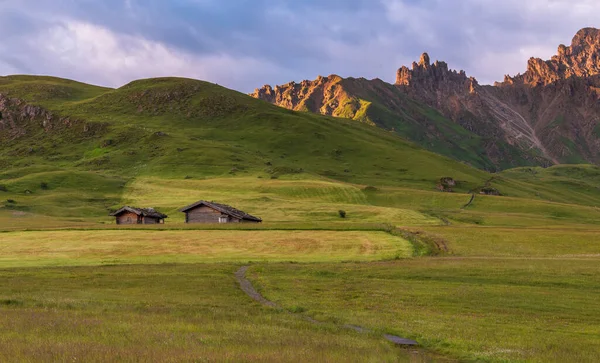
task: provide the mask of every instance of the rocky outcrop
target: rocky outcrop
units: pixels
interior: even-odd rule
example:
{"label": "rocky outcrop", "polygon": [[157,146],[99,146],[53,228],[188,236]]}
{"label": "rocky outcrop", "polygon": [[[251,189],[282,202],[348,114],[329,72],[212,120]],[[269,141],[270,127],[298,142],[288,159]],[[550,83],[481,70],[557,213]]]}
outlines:
{"label": "rocky outcrop", "polygon": [[327,77],[320,76],[313,81],[305,80],[299,83],[293,82],[284,85],[272,87],[268,85],[256,90],[251,96],[292,110],[313,112],[338,117],[344,117],[353,118],[360,109],[360,103],[351,96],[347,94],[343,84],[345,80],[336,75],[331,75]]}
{"label": "rocky outcrop", "polygon": [[593,28],[584,28],[575,35],[569,47],[561,44],[558,48],[558,53],[549,60],[545,61],[539,58],[531,58],[528,62],[527,71],[514,77],[505,76],[504,82],[495,84],[498,86],[511,86],[517,84],[523,84],[534,87],[547,85],[573,77],[585,78],[595,76],[600,74],[600,30]]}
{"label": "rocky outcrop", "polygon": [[396,86],[411,88],[417,86],[422,89],[426,89],[430,91],[444,88],[448,91],[453,90],[473,92],[478,85],[477,81],[472,77],[467,77],[466,73],[462,70],[458,72],[449,69],[446,62],[436,61],[431,65],[428,53],[423,53],[419,62],[413,62],[411,70],[405,66],[401,67],[397,72],[396,81]]}
{"label": "rocky outcrop", "polygon": [[[501,168],[530,163],[547,165],[555,161],[539,140],[535,132],[520,115],[490,92],[480,85],[475,78],[467,76],[466,72],[450,70],[446,62],[436,61],[430,64],[430,56],[425,52],[418,63],[413,63],[412,68],[403,67],[398,70],[395,85],[410,97],[437,109],[461,126],[483,138],[483,152]],[[528,153],[533,149],[537,150],[536,154]]]}
{"label": "rocky outcrop", "polygon": [[0,140],[12,140],[29,135],[33,135],[41,130],[47,133],[52,132],[59,132],[68,129],[79,132],[83,135],[92,136],[98,133],[105,128],[103,124],[91,124],[77,120],[74,120],[69,117],[61,117],[39,106],[32,105],[21,99],[16,98],[12,98],[0,93]]}

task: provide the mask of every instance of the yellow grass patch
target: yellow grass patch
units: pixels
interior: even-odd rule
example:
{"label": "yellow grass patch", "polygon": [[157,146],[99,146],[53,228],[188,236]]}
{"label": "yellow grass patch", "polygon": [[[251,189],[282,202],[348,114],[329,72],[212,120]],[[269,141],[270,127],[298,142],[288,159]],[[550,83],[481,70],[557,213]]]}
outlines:
{"label": "yellow grass patch", "polygon": [[0,266],[7,267],[19,266],[88,265],[122,263],[150,263],[173,262],[191,263],[195,262],[250,261],[291,261],[306,262],[354,260],[365,261],[387,259],[410,256],[413,250],[407,241],[384,232],[360,231],[210,231],[192,230],[166,231],[111,230],[98,230],[94,231],[61,231],[15,232],[0,234]]}
{"label": "yellow grass patch", "polygon": [[[396,205],[392,206],[378,206],[370,204],[360,186],[344,183],[314,180],[280,180],[258,179],[255,177],[229,178],[198,180],[173,180],[153,178],[138,178],[125,188],[123,199],[125,204],[148,207],[155,207],[169,215],[168,224],[182,224],[185,216],[177,210],[199,200],[215,201],[231,205],[246,212],[260,217],[266,222],[329,222],[352,223],[389,223],[397,225],[432,225],[439,224],[440,220],[411,209],[400,208]],[[338,213],[339,209],[347,211],[347,218],[341,219]],[[405,190],[407,195],[413,191]]]}

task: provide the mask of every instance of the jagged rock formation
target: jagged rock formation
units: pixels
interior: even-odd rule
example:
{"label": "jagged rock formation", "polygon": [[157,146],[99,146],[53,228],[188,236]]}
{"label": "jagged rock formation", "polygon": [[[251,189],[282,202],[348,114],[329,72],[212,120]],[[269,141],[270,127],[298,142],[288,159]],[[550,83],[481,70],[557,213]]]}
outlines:
{"label": "jagged rock formation", "polygon": [[[412,64],[412,68],[402,67],[398,70],[393,91],[381,80],[345,79],[338,77],[321,77],[313,82],[292,83],[274,88],[267,86],[255,91],[253,96],[287,108],[355,119],[393,130],[433,150],[461,160],[467,160],[460,147],[469,142],[468,138],[452,149],[432,148],[428,141],[443,134],[448,140],[453,138],[445,132],[440,132],[439,119],[451,119],[455,124],[454,133],[473,135],[480,138],[469,152],[478,154],[480,160],[489,160],[499,169],[522,165],[548,165],[560,163],[600,163],[600,30],[586,27],[576,34],[570,46],[559,46],[557,55],[546,61],[535,58],[529,59],[527,71],[514,77],[506,76],[503,82],[490,86],[483,86],[463,71],[450,70],[446,62],[436,61],[432,63],[428,54],[424,53],[419,61]],[[437,117],[429,112],[420,112],[426,117],[409,120],[406,115],[414,112],[415,107],[422,110],[427,106],[438,110],[445,118]],[[412,125],[408,132],[405,125]],[[383,122],[382,113],[387,116]],[[380,107],[374,111],[373,105]]]}
{"label": "jagged rock formation", "polygon": [[308,111],[338,117],[347,117],[352,118],[355,114],[360,113],[360,109],[365,106],[355,100],[345,89],[345,83],[350,83],[336,75],[331,75],[327,77],[320,76],[314,81],[291,82],[285,85],[273,88],[268,85],[256,90],[253,97],[262,99],[286,108],[298,111]]}
{"label": "jagged rock formation", "polygon": [[[547,165],[551,162],[557,162],[547,151],[537,136],[535,131],[521,115],[491,92],[478,84],[477,80],[472,77],[468,77],[464,71],[456,71],[450,70],[445,62],[429,63],[429,57],[425,52],[418,63],[413,63],[412,70],[405,67],[400,68],[397,73],[396,85],[412,98],[434,107],[466,129],[484,137],[484,147],[486,155],[500,166],[503,160],[510,160],[515,151],[520,157],[516,161],[531,161],[537,164]],[[527,153],[533,149],[536,153]],[[511,150],[504,145],[511,145]]]}
{"label": "jagged rock formation", "polygon": [[431,90],[440,86],[448,88],[445,90],[450,92],[450,88],[459,88],[460,93],[465,89],[473,92],[478,83],[473,77],[467,77],[466,73],[462,70],[458,72],[453,70],[449,70],[448,66],[446,62],[437,61],[431,65],[428,53],[423,53],[418,63],[413,62],[412,66],[412,70],[404,66],[398,70],[395,84],[398,86],[411,87],[415,85],[424,86]]}
{"label": "jagged rock formation", "polygon": [[549,85],[560,80],[565,80],[572,77],[586,78],[595,76],[600,74],[600,30],[593,28],[584,28],[577,33],[573,38],[571,46],[568,47],[562,44],[558,48],[558,53],[549,60],[545,61],[539,58],[530,58],[526,72],[513,77],[506,75],[503,83],[496,83],[496,86],[505,86],[519,84],[524,84],[532,87]]}

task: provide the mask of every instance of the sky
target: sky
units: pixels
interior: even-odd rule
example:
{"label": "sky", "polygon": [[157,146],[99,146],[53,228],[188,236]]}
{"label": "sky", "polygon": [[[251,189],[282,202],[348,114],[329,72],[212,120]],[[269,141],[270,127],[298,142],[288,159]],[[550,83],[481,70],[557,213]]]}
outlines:
{"label": "sky", "polygon": [[105,86],[119,87],[135,79],[165,76],[178,76],[206,80],[246,93],[265,84],[280,84],[334,74],[346,77],[380,78],[393,83],[398,68],[418,60],[421,53],[428,52],[432,60],[445,60],[452,69],[463,69],[484,84],[502,80],[505,74],[524,72],[529,57],[551,58],[560,43],[569,45],[574,34],[583,27],[600,27],[600,1],[593,0],[184,0],[0,0],[0,75],[19,74],[39,74],[57,76]]}

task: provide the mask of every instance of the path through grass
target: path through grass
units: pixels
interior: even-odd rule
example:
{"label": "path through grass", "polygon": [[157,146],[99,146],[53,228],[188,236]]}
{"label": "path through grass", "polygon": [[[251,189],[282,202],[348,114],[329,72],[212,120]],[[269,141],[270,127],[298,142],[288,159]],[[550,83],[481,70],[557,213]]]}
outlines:
{"label": "path through grass", "polygon": [[292,315],[265,308],[247,297],[238,287],[233,276],[236,266],[217,264],[184,265],[139,265],[94,267],[1,269],[0,311],[0,361],[77,361],[94,362],[117,361],[159,361],[164,362],[187,361],[258,361],[265,362],[296,361],[346,361],[355,362],[408,361],[408,356],[403,356],[402,351],[374,335],[361,334],[327,325],[315,326]]}
{"label": "path through grass", "polygon": [[377,331],[404,336],[417,340],[427,348],[469,361],[594,362],[600,354],[600,309],[597,302],[600,298],[600,259],[586,260],[477,259],[433,258],[422,258],[395,262],[361,264],[273,265],[255,266],[249,270],[249,277],[261,290],[265,297],[288,309],[302,311],[318,320],[360,325]]}

